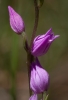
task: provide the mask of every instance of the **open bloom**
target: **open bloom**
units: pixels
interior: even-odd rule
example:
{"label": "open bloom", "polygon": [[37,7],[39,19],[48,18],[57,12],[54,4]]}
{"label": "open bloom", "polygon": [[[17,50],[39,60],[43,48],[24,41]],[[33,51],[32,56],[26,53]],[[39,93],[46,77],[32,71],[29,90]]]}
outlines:
{"label": "open bloom", "polygon": [[49,82],[49,76],[48,72],[44,69],[43,69],[38,60],[37,58],[36,61],[31,64],[31,71],[30,82],[30,86],[33,92],[36,93],[41,93],[48,90]]}
{"label": "open bloom", "polygon": [[14,9],[12,7],[8,6],[9,16],[10,21],[10,25],[13,31],[19,34],[21,34],[24,30],[25,32],[25,27],[24,22],[20,15],[14,11]]}
{"label": "open bloom", "polygon": [[32,50],[31,51],[34,56],[40,56],[46,53],[48,50],[51,44],[55,39],[59,37],[59,35],[54,35],[53,30],[52,32],[52,28],[50,28],[44,35],[40,35],[35,38],[33,42]]}

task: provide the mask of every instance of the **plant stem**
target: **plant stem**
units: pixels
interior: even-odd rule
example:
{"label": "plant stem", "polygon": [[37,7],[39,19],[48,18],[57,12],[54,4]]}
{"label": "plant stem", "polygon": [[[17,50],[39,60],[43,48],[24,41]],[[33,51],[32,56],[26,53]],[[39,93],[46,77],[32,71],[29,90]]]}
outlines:
{"label": "plant stem", "polygon": [[29,89],[29,94],[31,97],[32,93],[32,92],[30,88],[30,66],[32,62],[32,57],[34,56],[31,55],[30,48],[28,44],[27,39],[25,32],[23,34],[22,32],[23,40],[23,45],[25,50],[27,54],[27,64],[28,76]]}
{"label": "plant stem", "polygon": [[[33,60],[34,57],[31,55],[31,47],[32,47],[33,39],[34,39],[37,30],[37,26],[38,26],[38,19],[39,19],[39,8],[38,8],[37,0],[34,0],[34,6],[35,6],[35,23],[34,23],[33,34],[32,34],[31,43],[30,43],[30,47],[28,46],[27,39],[24,37],[24,48],[26,51],[27,52],[27,67],[28,67],[29,93],[30,93],[30,97],[32,95],[32,92],[30,88],[30,66]],[[24,36],[25,36],[25,35]],[[27,50],[28,49],[28,50]]]}
{"label": "plant stem", "polygon": [[27,41],[26,33],[24,33],[26,32],[22,33],[23,39],[23,45],[25,50],[27,54],[27,66],[28,74],[28,78],[29,90],[29,94],[31,97],[32,92],[30,88],[30,68],[31,60],[30,62],[31,57],[30,59],[31,53],[30,52],[30,48]]}
{"label": "plant stem", "polygon": [[27,63],[28,71],[28,75],[29,87],[29,92],[31,97],[32,93],[32,92],[30,88],[30,75],[31,71],[30,73],[31,69],[30,66],[31,68],[31,64],[34,58],[33,55],[32,56],[30,50],[27,54]]}
{"label": "plant stem", "polygon": [[43,100],[43,91],[42,93],[42,100]]}
{"label": "plant stem", "polygon": [[30,52],[28,51],[30,50],[27,39],[26,34],[25,32],[22,33],[23,41],[23,46],[26,52]]}
{"label": "plant stem", "polygon": [[[30,88],[30,64],[31,63],[27,62],[27,66],[28,72],[28,76],[29,88],[29,94],[31,97],[32,93],[32,92]],[[28,59],[28,57],[26,58]],[[29,60],[27,60],[27,61],[28,61]]]}
{"label": "plant stem", "polygon": [[36,34],[38,24],[39,16],[39,8],[37,2],[37,0],[34,0],[35,12],[35,21],[34,25],[33,32],[31,40],[30,47],[32,48],[33,41]]}

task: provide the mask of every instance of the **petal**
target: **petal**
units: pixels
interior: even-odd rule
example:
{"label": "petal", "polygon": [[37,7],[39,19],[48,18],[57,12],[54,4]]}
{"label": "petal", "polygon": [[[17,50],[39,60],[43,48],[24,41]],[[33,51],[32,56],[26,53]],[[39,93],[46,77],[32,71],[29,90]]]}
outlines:
{"label": "petal", "polygon": [[54,40],[60,36],[61,35],[55,35],[53,39]]}
{"label": "petal", "polygon": [[49,40],[49,43],[52,43],[55,39],[59,37],[61,35],[56,35],[52,37],[53,38]]}
{"label": "petal", "polygon": [[28,99],[31,100],[38,100],[37,94],[35,94],[33,95]]}
{"label": "petal", "polygon": [[44,50],[47,46],[50,36],[49,35],[44,38],[37,41],[33,44],[32,53],[32,54],[37,56],[42,55],[43,51],[46,52]]}
{"label": "petal", "polygon": [[50,28],[46,33],[42,35],[38,35],[34,40],[35,43],[36,41],[44,38],[48,35],[51,35],[52,31],[52,28]]}
{"label": "petal", "polygon": [[49,35],[51,35],[52,31],[52,28],[51,28],[46,32],[46,36]]}

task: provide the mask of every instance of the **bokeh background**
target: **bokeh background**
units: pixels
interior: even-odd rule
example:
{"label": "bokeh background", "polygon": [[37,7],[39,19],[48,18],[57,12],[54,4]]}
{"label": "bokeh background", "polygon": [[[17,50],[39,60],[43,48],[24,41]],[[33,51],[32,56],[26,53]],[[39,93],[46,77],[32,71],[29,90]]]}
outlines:
{"label": "bokeh background", "polygon": [[[22,17],[25,23],[27,38],[28,36],[28,40],[30,43],[33,28],[34,22],[34,7],[33,0],[0,0],[0,100],[11,100],[11,96],[9,93],[9,91],[11,87],[11,69],[13,73],[15,70],[16,76],[15,80],[16,82],[16,90],[17,100],[28,100],[29,96],[28,85],[28,79],[26,61],[26,53],[24,49],[23,48],[23,40],[22,36],[20,36],[13,32],[11,28],[10,29],[9,20],[8,9],[8,5],[12,6]],[[52,27],[54,32],[54,34],[59,34],[60,36],[59,38],[54,41],[49,50],[47,54],[39,58],[40,61],[42,66],[49,72],[50,76],[50,85],[49,90],[48,92],[49,96],[48,100],[68,100],[68,0],[44,0],[44,4],[43,5],[40,9],[40,14],[38,27],[36,35],[45,33],[50,27]]]}

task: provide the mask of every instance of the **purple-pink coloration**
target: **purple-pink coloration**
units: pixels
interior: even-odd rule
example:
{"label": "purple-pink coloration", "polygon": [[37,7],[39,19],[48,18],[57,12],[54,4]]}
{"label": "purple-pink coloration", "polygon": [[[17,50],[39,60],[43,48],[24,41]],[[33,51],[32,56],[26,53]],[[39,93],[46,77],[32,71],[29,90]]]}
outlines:
{"label": "purple-pink coloration", "polygon": [[38,94],[36,94],[32,95],[29,99],[30,100],[38,100],[37,95]]}
{"label": "purple-pink coloration", "polygon": [[41,93],[48,90],[49,82],[49,75],[46,70],[43,69],[38,60],[37,58],[36,61],[31,64],[31,71],[30,82],[30,86],[34,93]]}
{"label": "purple-pink coloration", "polygon": [[25,27],[24,22],[20,15],[14,11],[14,9],[12,7],[8,6],[9,16],[10,21],[10,25],[13,31],[17,33],[17,34],[21,34],[24,30],[25,32]]}
{"label": "purple-pink coloration", "polygon": [[44,35],[40,35],[35,38],[33,42],[32,50],[31,51],[34,56],[40,56],[46,53],[48,50],[51,44],[55,39],[59,37],[59,35],[54,35],[53,30],[52,32],[52,28],[50,28]]}

